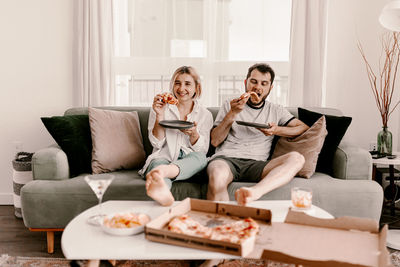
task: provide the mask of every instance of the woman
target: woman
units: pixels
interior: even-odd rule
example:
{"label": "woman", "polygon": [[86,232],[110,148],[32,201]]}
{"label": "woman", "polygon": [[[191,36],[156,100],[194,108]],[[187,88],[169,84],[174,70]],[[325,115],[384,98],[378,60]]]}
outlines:
{"label": "woman", "polygon": [[[184,66],[177,69],[172,76],[170,86],[170,91],[178,101],[176,105],[164,103],[162,94],[157,94],[154,98],[152,108],[150,112],[148,128],[149,130],[149,139],[153,147],[153,152],[146,161],[145,165],[139,173],[146,177],[146,187],[147,195],[164,206],[169,206],[174,202],[174,198],[170,190],[173,181],[184,180],[189,178],[204,168],[207,163],[206,155],[209,145],[210,131],[213,124],[213,118],[211,112],[199,104],[198,99],[201,95],[201,83],[198,75],[193,67]],[[163,127],[158,123],[163,120],[180,120],[193,122],[194,126],[188,129],[172,129]]]}

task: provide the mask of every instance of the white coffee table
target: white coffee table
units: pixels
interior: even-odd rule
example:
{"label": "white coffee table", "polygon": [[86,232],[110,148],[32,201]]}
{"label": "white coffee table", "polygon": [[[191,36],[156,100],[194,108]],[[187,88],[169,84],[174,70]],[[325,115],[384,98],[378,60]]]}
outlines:
{"label": "white coffee table", "polygon": [[[240,258],[237,256],[227,254],[187,248],[149,241],[145,237],[144,233],[131,236],[114,236],[104,233],[101,228],[90,225],[86,222],[87,218],[96,214],[98,210],[98,206],[94,206],[75,217],[66,227],[62,235],[61,244],[62,250],[66,259],[85,260],[96,260],[100,259],[115,260],[130,260],[134,259],[139,260],[174,260],[179,259],[183,260],[216,259],[225,259]],[[103,203],[102,210],[106,213],[111,213],[139,209],[154,218],[167,211],[170,207],[163,207],[152,201],[108,201]],[[272,211],[272,222],[282,222],[285,218],[291,203],[290,201],[255,201],[248,206],[269,209]],[[311,210],[306,213],[321,218],[334,218],[331,214],[313,205]],[[180,202],[174,202],[175,205]]]}

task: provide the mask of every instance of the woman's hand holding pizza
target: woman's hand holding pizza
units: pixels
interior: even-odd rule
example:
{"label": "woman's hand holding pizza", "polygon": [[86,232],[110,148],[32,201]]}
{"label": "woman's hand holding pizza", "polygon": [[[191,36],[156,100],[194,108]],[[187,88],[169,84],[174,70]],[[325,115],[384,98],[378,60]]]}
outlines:
{"label": "woman's hand holding pizza", "polygon": [[164,117],[164,113],[166,105],[166,104],[167,103],[163,102],[163,98],[162,94],[157,94],[154,98],[152,107],[156,114],[157,114],[157,118],[161,119],[160,120]]}

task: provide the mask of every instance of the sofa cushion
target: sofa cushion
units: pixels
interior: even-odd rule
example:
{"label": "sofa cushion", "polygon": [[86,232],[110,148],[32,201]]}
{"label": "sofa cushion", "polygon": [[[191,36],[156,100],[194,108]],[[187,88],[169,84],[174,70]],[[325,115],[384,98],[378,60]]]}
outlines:
{"label": "sofa cushion", "polygon": [[41,120],[50,134],[65,153],[66,153],[68,161],[70,173],[70,177],[76,176],[82,173],[92,173],[91,164],[92,143],[88,115],[71,115],[69,116],[42,117]]}
{"label": "sofa cushion", "polygon": [[326,115],[301,108],[298,107],[299,119],[309,126],[313,125],[321,116],[325,116],[326,120],[326,128],[328,132],[319,156],[317,164],[316,171],[323,172],[332,175],[333,171],[332,166],[334,155],[336,150],[347,130],[352,120],[352,117],[338,116]]}
{"label": "sofa cushion", "polygon": [[322,116],[305,132],[299,136],[292,138],[283,137],[279,138],[274,150],[273,154],[271,158],[273,159],[292,151],[296,151],[303,155],[305,159],[305,163],[302,169],[298,172],[296,176],[307,178],[310,178],[314,173],[316,168],[318,157],[324,142],[325,138],[327,134],[325,118],[326,117]]}
{"label": "sofa cushion", "polygon": [[119,169],[124,169],[139,168],[143,165],[146,156],[143,145],[138,115],[136,111],[130,112],[126,112],[89,108],[89,120],[93,145],[92,158],[92,169],[94,174],[113,171]]}

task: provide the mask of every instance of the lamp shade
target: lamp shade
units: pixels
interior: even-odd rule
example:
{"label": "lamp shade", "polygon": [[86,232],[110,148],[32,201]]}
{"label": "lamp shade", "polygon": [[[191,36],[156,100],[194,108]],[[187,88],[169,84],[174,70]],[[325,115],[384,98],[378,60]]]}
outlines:
{"label": "lamp shade", "polygon": [[382,26],[392,31],[400,31],[400,1],[391,1],[384,6],[380,15],[379,20]]}

